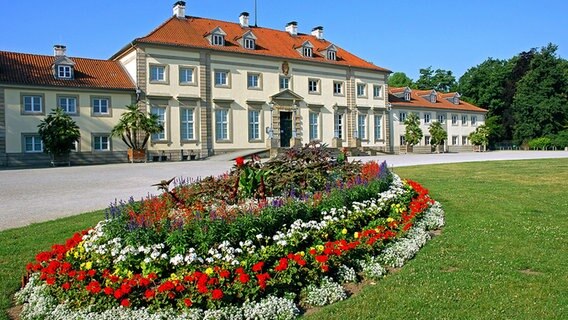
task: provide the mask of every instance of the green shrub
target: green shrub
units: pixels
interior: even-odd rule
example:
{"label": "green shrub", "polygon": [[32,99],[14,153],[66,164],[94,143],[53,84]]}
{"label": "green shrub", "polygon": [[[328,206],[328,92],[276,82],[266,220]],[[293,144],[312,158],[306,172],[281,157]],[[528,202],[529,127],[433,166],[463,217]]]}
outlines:
{"label": "green shrub", "polygon": [[552,144],[551,139],[548,137],[539,137],[541,138],[536,138],[529,141],[528,144],[529,148],[534,149],[538,149],[545,150],[549,148]]}

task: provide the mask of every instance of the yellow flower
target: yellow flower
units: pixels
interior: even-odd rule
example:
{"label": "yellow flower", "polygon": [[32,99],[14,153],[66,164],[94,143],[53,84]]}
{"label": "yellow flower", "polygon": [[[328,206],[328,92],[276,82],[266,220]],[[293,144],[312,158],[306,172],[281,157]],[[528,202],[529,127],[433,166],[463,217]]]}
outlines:
{"label": "yellow flower", "polygon": [[391,217],[389,217],[388,219],[387,217],[387,222],[389,222],[389,223],[394,221],[395,220]]}
{"label": "yellow flower", "polygon": [[78,252],[74,252],[73,254],[74,258],[78,258],[79,257],[79,253]]}
{"label": "yellow flower", "polygon": [[343,234],[347,234],[347,229],[345,228],[340,232]]}
{"label": "yellow flower", "polygon": [[304,253],[306,252],[303,251],[299,252],[300,256],[302,256],[302,257],[306,254]]}
{"label": "yellow flower", "polygon": [[210,267],[206,269],[205,272],[207,275],[211,275],[213,272],[213,268]]}
{"label": "yellow flower", "polygon": [[354,234],[354,238],[356,239],[359,238],[359,232],[355,232]]}
{"label": "yellow flower", "polygon": [[92,267],[92,262],[89,261],[85,263],[85,270],[90,270]]}
{"label": "yellow flower", "polygon": [[174,273],[173,272],[170,276],[170,279],[173,280],[179,280],[180,278]]}
{"label": "yellow flower", "polygon": [[316,247],[318,251],[323,251],[324,247],[323,245],[317,245]]}

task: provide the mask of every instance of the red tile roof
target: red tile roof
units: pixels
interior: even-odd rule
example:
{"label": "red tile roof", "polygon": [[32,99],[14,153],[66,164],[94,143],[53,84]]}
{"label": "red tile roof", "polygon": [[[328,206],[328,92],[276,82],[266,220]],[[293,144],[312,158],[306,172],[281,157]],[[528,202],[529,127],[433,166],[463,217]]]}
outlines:
{"label": "red tile roof", "polygon": [[[187,17],[183,19],[172,17],[146,36],[134,40],[135,43],[162,44],[182,47],[203,48],[220,51],[235,52],[273,57],[317,62],[370,69],[375,71],[390,72],[390,70],[377,66],[354,55],[336,46],[338,50],[337,55],[337,61],[328,60],[319,52],[329,47],[332,43],[326,40],[318,39],[314,36],[300,33],[296,36],[291,36],[289,32],[260,27],[254,27],[244,28],[238,23],[195,17]],[[225,40],[225,46],[213,46],[205,36],[218,26],[226,33]],[[249,30],[257,37],[255,50],[244,49],[237,41],[241,36]],[[303,57],[296,49],[308,40],[314,45],[313,52],[313,57]],[[118,56],[128,49],[127,46],[113,57]]]}
{"label": "red tile roof", "polygon": [[118,62],[114,61],[69,57],[75,63],[74,68],[74,79],[55,79],[52,66],[57,57],[51,56],[0,51],[0,83],[27,85],[48,86],[80,88],[126,89],[134,90],[135,86],[127,73]]}
{"label": "red tile roof", "polygon": [[400,97],[396,95],[404,91],[406,88],[389,87],[389,97],[388,99],[392,106],[399,107],[427,108],[436,109],[456,110],[460,111],[484,112],[488,111],[460,99],[459,104],[455,104],[447,99],[452,97],[456,94],[455,92],[445,93],[436,93],[437,97],[436,103],[433,103],[428,99],[422,96],[429,96],[433,90],[411,90],[411,101],[405,101],[404,97]]}

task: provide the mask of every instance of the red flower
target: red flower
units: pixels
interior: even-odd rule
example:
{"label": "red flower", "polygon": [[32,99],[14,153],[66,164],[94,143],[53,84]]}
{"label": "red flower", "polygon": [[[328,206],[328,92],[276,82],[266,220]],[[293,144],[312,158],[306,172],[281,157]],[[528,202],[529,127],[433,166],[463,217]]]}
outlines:
{"label": "red flower", "polygon": [[206,286],[201,284],[198,284],[197,287],[198,292],[202,294],[204,294],[208,293],[208,290]]}
{"label": "red flower", "polygon": [[259,283],[259,287],[262,289],[265,289],[266,287],[266,282],[269,278],[270,280],[270,275],[267,273],[262,273],[264,274],[260,274],[256,275],[257,278]]}
{"label": "red flower", "polygon": [[230,276],[230,272],[227,270],[222,270],[219,272],[219,276],[222,278],[228,278]]}
{"label": "red flower", "polygon": [[51,277],[50,277],[46,279],[46,284],[50,285],[54,285],[55,283],[55,278]]}
{"label": "red flower", "polygon": [[312,249],[309,250],[309,253],[312,255],[314,255],[318,252],[316,250],[312,248]]}
{"label": "red flower", "polygon": [[299,264],[297,265],[300,265],[302,267],[306,265],[306,261],[302,259],[299,259],[295,261]]}
{"label": "red flower", "polygon": [[155,291],[150,289],[149,289],[145,291],[144,295],[146,299],[150,299],[155,296]]}
{"label": "red flower", "polygon": [[61,289],[68,290],[70,289],[70,284],[69,282],[65,282],[61,287],[63,288]]}
{"label": "red flower", "polygon": [[250,281],[250,277],[249,275],[245,273],[241,273],[238,278],[240,282],[244,284],[248,283],[249,279]]}
{"label": "red flower", "polygon": [[322,265],[321,268],[323,272],[327,272],[329,271],[329,267],[326,265]]}
{"label": "red flower", "polygon": [[179,284],[175,287],[175,289],[177,292],[181,292],[185,290],[185,287],[183,285]]}
{"label": "red flower", "polygon": [[222,290],[218,289],[214,289],[212,292],[212,299],[215,300],[219,300],[223,298],[223,294]]}
{"label": "red flower", "polygon": [[189,298],[185,298],[183,301],[186,307],[190,307],[192,306],[192,302]]}
{"label": "red flower", "polygon": [[262,262],[259,262],[254,265],[253,264],[252,270],[255,272],[261,272],[264,265],[264,262],[260,261]]}
{"label": "red flower", "polygon": [[242,267],[238,267],[235,271],[235,273],[240,274],[241,274],[245,273],[244,269]]}
{"label": "red flower", "polygon": [[120,304],[122,306],[126,308],[130,307],[131,304],[129,299],[123,299]]}
{"label": "red flower", "polygon": [[239,167],[239,168],[243,166],[244,165],[244,161],[245,161],[243,157],[238,157],[235,159],[237,167]]}
{"label": "red flower", "polygon": [[106,295],[112,295],[114,293],[114,289],[110,287],[105,287],[103,291]]}
{"label": "red flower", "polygon": [[121,291],[120,287],[119,289],[115,290],[114,295],[115,299],[119,299],[125,294]]}
{"label": "red flower", "polygon": [[316,256],[315,259],[317,262],[324,263],[328,261],[328,256],[324,255],[318,255],[320,256]]}
{"label": "red flower", "polygon": [[93,280],[87,285],[85,289],[91,293],[96,294],[100,292],[101,290],[100,284],[97,281]]}
{"label": "red flower", "polygon": [[273,269],[276,271],[283,271],[287,269],[288,267],[288,259],[286,258],[281,258],[278,265]]}

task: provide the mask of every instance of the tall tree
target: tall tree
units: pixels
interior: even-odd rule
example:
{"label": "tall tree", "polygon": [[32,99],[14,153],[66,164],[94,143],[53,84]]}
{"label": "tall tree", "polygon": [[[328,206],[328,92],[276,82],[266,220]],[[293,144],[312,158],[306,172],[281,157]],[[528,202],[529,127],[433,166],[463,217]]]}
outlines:
{"label": "tall tree", "polygon": [[413,84],[415,89],[425,90],[434,89],[440,92],[446,92],[455,91],[457,88],[457,82],[451,71],[447,70],[440,69],[432,70],[431,66],[424,69],[419,69],[420,75],[419,79]]}
{"label": "tall tree", "polygon": [[557,45],[549,44],[538,51],[534,50],[526,73],[517,83],[512,105],[513,116],[515,123],[513,134],[514,140],[518,143],[526,142],[532,139],[554,134],[562,130],[565,123],[568,119],[568,72],[567,63],[556,55]]}
{"label": "tall tree", "polygon": [[419,143],[423,135],[422,131],[420,127],[420,119],[416,113],[411,112],[407,117],[404,122],[406,127],[405,136],[405,140],[408,147],[414,146]]}
{"label": "tall tree", "polygon": [[411,87],[413,83],[412,79],[407,76],[404,72],[395,72],[388,77],[388,83],[389,87]]}
{"label": "tall tree", "polygon": [[436,149],[436,152],[440,152],[438,146],[443,145],[447,138],[447,133],[440,122],[436,121],[435,121],[430,124],[429,129],[430,137],[431,135],[430,141],[431,145]]}

